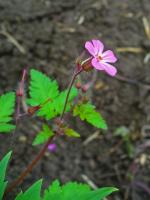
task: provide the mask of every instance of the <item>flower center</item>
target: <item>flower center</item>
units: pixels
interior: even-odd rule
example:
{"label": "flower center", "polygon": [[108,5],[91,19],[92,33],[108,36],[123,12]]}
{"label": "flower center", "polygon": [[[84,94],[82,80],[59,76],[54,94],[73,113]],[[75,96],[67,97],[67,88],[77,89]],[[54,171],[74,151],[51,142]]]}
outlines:
{"label": "flower center", "polygon": [[98,60],[100,61],[104,59],[100,56],[98,56]]}

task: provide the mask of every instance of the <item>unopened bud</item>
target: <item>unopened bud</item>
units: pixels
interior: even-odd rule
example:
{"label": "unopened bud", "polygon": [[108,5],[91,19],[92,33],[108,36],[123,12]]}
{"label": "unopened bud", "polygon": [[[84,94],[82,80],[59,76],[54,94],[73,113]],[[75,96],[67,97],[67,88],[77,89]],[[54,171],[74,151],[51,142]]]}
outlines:
{"label": "unopened bud", "polygon": [[93,68],[91,64],[91,59],[90,58],[88,59],[84,61],[83,61],[81,65],[84,71],[88,71],[87,72],[92,70]]}
{"label": "unopened bud", "polygon": [[79,89],[81,88],[81,82],[78,81],[75,85],[76,88]]}
{"label": "unopened bud", "polygon": [[88,83],[86,84],[82,87],[82,92],[85,92],[83,93],[87,92],[88,88],[89,90],[90,84]]}
{"label": "unopened bud", "polygon": [[79,68],[81,68],[85,71],[89,71],[93,69],[92,64],[91,66],[91,61],[92,57],[88,57],[90,56],[85,52],[87,51],[83,51],[80,56],[76,59],[76,64],[79,70]]}
{"label": "unopened bud", "polygon": [[56,149],[56,144],[54,143],[48,145],[48,150],[52,152],[54,152]]}

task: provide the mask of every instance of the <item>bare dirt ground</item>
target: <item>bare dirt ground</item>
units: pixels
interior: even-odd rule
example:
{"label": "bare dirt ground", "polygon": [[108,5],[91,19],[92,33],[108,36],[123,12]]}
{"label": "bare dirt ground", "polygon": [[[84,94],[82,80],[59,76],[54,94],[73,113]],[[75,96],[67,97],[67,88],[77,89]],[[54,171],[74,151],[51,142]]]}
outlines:
{"label": "bare dirt ground", "polygon": [[[104,134],[101,132],[99,136],[87,144],[85,144],[85,140],[96,131],[93,127],[76,120],[71,123],[82,136],[79,140],[75,139],[67,140],[63,139],[56,141],[58,147],[56,152],[51,155],[48,151],[44,158],[20,187],[24,189],[38,179],[42,177],[45,185],[58,178],[63,182],[74,180],[83,182],[87,176],[97,187],[106,186],[116,186],[121,190],[108,199],[119,200],[148,200],[150,196],[150,181],[148,176],[150,168],[149,144],[150,100],[150,26],[150,0],[78,0],[57,0],[53,1],[47,0],[0,0],[0,93],[10,90],[15,90],[21,74],[22,69],[25,67],[38,69],[57,79],[63,89],[69,81],[74,64],[74,60],[80,53],[85,41],[93,38],[97,38],[103,40],[106,46],[115,50],[119,60],[117,64],[118,72],[118,77],[112,78],[98,72],[95,84],[91,94],[92,101],[96,104],[97,108],[103,115],[109,125],[108,131]],[[38,151],[40,147],[33,148],[31,144],[34,136],[40,128],[41,122],[37,122],[34,117],[31,119],[24,118],[17,129],[16,135],[0,135],[0,158],[12,147],[14,154],[9,169],[9,174],[8,178],[11,182],[17,175],[25,167]],[[127,152],[125,142],[119,137],[113,136],[114,131],[121,126],[125,126],[129,129],[130,135],[130,140],[134,147],[134,153],[130,159]],[[89,73],[83,78],[88,80],[91,78]],[[13,193],[7,199],[12,199]]]}

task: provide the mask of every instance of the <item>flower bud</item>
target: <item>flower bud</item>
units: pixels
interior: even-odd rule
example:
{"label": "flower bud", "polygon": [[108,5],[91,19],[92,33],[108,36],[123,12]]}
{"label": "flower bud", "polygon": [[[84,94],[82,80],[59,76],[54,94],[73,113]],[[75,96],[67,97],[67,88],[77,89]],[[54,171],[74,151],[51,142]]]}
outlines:
{"label": "flower bud", "polygon": [[53,143],[48,145],[48,150],[52,152],[54,152],[56,149],[56,144]]}
{"label": "flower bud", "polygon": [[89,57],[88,59],[82,62],[81,65],[84,71],[88,71],[87,72],[92,70],[93,68],[91,64],[91,59]]}
{"label": "flower bud", "polygon": [[85,93],[86,93],[90,86],[90,84],[88,83],[86,84],[82,87],[82,92]]}
{"label": "flower bud", "polygon": [[92,70],[93,69],[93,65],[92,67],[91,61],[92,57],[89,57],[89,56],[85,51],[83,52],[82,53],[76,60],[76,64],[78,68],[79,70],[79,68],[83,68],[84,71],[88,71],[87,72]]}
{"label": "flower bud", "polygon": [[76,88],[79,89],[81,88],[81,82],[78,81],[75,85]]}

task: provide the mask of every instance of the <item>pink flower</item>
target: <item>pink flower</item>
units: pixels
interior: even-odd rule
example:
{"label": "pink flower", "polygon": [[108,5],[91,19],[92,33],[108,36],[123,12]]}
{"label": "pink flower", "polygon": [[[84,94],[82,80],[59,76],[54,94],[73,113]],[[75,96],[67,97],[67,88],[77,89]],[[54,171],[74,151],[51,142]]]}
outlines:
{"label": "pink flower", "polygon": [[56,149],[56,144],[53,143],[48,145],[48,150],[52,152],[54,152]]}
{"label": "pink flower", "polygon": [[85,43],[85,47],[90,54],[92,55],[92,59],[91,62],[92,66],[98,70],[103,70],[108,74],[111,76],[115,76],[117,72],[117,69],[112,65],[109,63],[114,63],[118,60],[117,59],[114,54],[111,50],[108,50],[103,52],[104,48],[104,46],[102,42],[98,40],[91,40],[93,41],[88,41]]}

